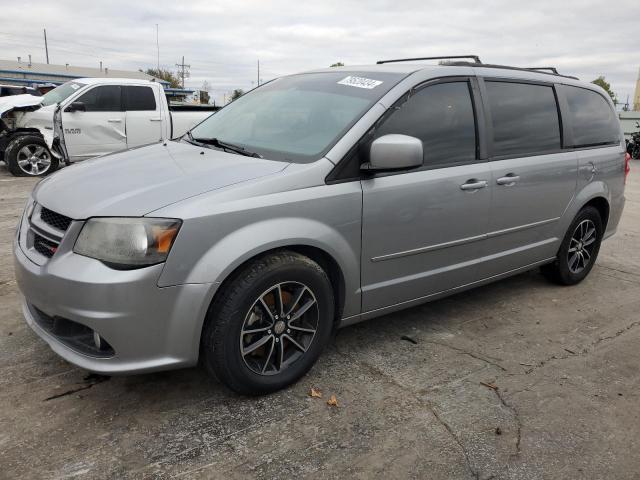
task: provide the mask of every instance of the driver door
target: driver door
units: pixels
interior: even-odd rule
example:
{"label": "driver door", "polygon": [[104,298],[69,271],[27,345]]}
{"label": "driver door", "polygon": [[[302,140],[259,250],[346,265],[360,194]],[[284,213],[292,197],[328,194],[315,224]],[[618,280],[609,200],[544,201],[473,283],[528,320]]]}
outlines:
{"label": "driver door", "polygon": [[433,83],[418,89],[390,109],[392,113],[376,131],[374,137],[390,134],[405,134],[422,140],[424,156],[422,168],[408,171],[381,173],[361,181],[363,191],[361,280],[362,284],[362,312],[368,312],[420,299],[476,281],[484,276],[481,264],[485,251],[491,193],[491,169],[487,162],[479,159],[471,83],[469,79]]}
{"label": "driver door", "polygon": [[[98,156],[127,148],[126,123],[126,115],[122,106],[122,88],[118,85],[100,85],[92,88],[74,100],[72,104],[65,107],[62,114],[62,124],[66,146],[69,156],[72,161]],[[71,105],[79,103],[84,106],[84,110],[74,109]]]}

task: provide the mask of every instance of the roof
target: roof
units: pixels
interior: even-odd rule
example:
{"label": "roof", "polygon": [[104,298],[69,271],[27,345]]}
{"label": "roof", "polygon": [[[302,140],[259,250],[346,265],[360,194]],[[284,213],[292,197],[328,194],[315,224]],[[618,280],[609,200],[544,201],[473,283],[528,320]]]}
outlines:
{"label": "roof", "polygon": [[408,75],[420,71],[433,72],[434,76],[451,75],[457,70],[472,68],[474,72],[480,75],[499,77],[507,77],[519,79],[524,79],[580,85],[586,84],[573,77],[518,67],[466,62],[448,62],[441,64],[433,64],[409,62],[400,62],[369,65],[362,65],[324,68],[311,71],[307,73],[317,73],[342,71],[346,73],[361,72],[388,72]]}
{"label": "roof", "polygon": [[124,84],[135,84],[152,83],[154,80],[143,79],[121,78],[110,77],[108,78],[78,78],[74,79],[75,81],[89,85],[98,83],[103,84],[107,83]]}
{"label": "roof", "polygon": [[[112,69],[108,67],[104,68],[79,67],[68,65],[46,64],[33,62],[30,64],[26,61],[0,60],[0,76],[6,77],[6,74],[25,76],[49,77],[54,78],[60,83],[67,81],[71,79],[91,77],[96,78],[130,78],[142,80],[151,80],[155,78],[140,71],[133,71]],[[165,80],[155,79],[163,84],[168,84]],[[40,79],[34,79],[35,82]]]}

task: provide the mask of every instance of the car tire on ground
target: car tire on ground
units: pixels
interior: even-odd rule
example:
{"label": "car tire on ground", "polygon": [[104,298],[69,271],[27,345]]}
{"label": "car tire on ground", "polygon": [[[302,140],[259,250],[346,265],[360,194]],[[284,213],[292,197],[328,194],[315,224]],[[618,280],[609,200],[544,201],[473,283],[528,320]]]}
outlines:
{"label": "car tire on ground", "polygon": [[580,211],[569,228],[558,251],[556,259],[553,263],[541,267],[541,271],[547,279],[562,285],[574,285],[582,281],[589,273],[595,263],[600,247],[604,231],[601,216],[596,208],[589,206]]}
{"label": "car tire on ground", "polygon": [[334,296],[330,281],[325,271],[313,260],[296,252],[285,250],[269,254],[251,261],[234,273],[217,294],[205,321],[201,342],[201,359],[207,369],[229,388],[240,394],[257,395],[273,392],[292,384],[309,371],[330,339],[334,320]]}
{"label": "car tire on ground", "polygon": [[10,172],[15,176],[43,176],[53,172],[58,168],[59,164],[58,159],[52,155],[42,137],[35,135],[21,135],[10,141],[4,153],[4,159]]}

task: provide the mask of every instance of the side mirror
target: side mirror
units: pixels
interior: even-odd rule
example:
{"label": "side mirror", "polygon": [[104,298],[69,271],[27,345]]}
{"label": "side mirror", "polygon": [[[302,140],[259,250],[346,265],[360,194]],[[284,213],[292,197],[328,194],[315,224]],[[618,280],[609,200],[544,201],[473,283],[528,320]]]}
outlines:
{"label": "side mirror", "polygon": [[640,128],[640,124],[637,120],[635,123],[636,128]]}
{"label": "side mirror", "polygon": [[79,101],[77,102],[73,102],[64,110],[67,112],[73,112],[80,111],[84,112],[86,111],[86,107],[84,103]]}
{"label": "side mirror", "polygon": [[370,149],[369,162],[362,165],[361,169],[368,171],[409,169],[419,167],[423,165],[423,148],[422,141],[417,138],[405,135],[397,134],[389,134],[381,137],[372,142]]}

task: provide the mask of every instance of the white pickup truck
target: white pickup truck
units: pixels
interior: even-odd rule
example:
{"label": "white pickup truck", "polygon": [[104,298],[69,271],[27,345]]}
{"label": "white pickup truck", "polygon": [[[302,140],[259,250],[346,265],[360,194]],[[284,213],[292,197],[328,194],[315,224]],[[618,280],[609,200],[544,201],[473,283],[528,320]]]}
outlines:
{"label": "white pickup truck", "polygon": [[213,113],[216,108],[194,106],[175,109],[169,106],[161,84],[151,81],[130,79],[82,78],[65,83],[41,97],[21,95],[0,98],[0,160],[4,160],[12,174],[23,176],[39,176],[48,174],[64,164],[181,136],[192,127]]}

